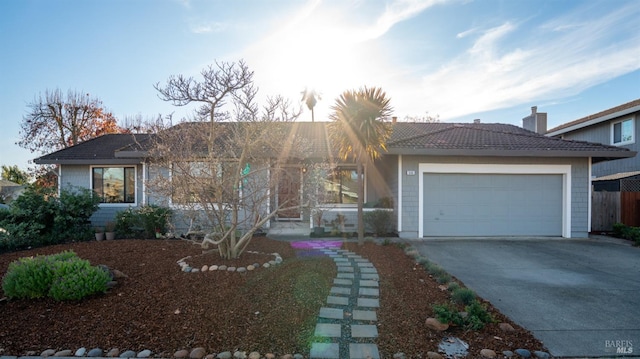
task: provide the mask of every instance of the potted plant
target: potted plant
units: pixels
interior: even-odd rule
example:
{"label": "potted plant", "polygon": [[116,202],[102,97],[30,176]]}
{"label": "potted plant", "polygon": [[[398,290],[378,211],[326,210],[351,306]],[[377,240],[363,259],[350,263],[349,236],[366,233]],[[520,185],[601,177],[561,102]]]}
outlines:
{"label": "potted plant", "polygon": [[115,223],[110,221],[111,222],[107,222],[105,226],[105,237],[107,240],[111,240],[115,239]]}
{"label": "potted plant", "polygon": [[95,227],[95,238],[98,242],[99,241],[103,240],[105,236],[104,231],[105,230],[101,227]]}

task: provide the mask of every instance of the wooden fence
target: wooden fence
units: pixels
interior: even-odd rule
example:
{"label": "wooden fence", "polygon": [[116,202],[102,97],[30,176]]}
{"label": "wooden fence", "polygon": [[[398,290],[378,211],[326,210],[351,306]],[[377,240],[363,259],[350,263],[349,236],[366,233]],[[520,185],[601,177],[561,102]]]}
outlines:
{"label": "wooden fence", "polygon": [[612,231],[614,223],[623,223],[630,226],[640,227],[640,192],[601,192],[592,192],[592,216],[591,231]]}

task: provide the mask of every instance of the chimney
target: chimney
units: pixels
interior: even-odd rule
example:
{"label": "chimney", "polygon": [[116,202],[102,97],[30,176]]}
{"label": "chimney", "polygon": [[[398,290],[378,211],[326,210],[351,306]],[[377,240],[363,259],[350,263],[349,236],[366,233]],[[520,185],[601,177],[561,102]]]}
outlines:
{"label": "chimney", "polygon": [[475,124],[479,124],[481,123],[481,119],[477,118],[478,119],[474,119],[473,122]]}
{"label": "chimney", "polygon": [[547,130],[547,113],[541,112],[537,112],[537,106],[532,106],[530,115],[522,119],[523,124],[523,128],[528,130],[542,135],[546,134]]}
{"label": "chimney", "polygon": [[393,116],[392,118],[392,122],[393,124],[397,123],[397,116]]}

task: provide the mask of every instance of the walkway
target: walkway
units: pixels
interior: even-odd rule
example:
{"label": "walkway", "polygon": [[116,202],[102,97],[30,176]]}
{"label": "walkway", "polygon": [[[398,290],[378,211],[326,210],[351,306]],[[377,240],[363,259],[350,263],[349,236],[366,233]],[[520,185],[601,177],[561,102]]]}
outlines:
{"label": "walkway", "polygon": [[375,341],[378,335],[376,310],[379,306],[379,277],[377,271],[371,262],[348,250],[327,248],[318,242],[317,250],[333,259],[337,266],[337,276],[327,298],[327,305],[321,308],[310,353],[310,359],[331,359],[348,358],[352,359],[381,358]]}

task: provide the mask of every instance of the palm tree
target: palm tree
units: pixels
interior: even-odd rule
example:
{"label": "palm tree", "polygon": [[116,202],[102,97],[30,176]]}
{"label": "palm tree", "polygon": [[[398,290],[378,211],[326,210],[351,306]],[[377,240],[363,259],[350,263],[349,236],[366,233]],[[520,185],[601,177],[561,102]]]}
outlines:
{"label": "palm tree", "polygon": [[358,244],[363,245],[364,239],[363,202],[364,198],[363,165],[370,164],[381,155],[381,151],[386,151],[386,142],[391,134],[391,126],[384,121],[393,111],[385,92],[375,87],[371,88],[365,87],[357,91],[351,90],[343,92],[331,108],[333,112],[330,116],[329,132],[332,142],[338,147],[340,160],[355,160],[357,166],[358,188]]}
{"label": "palm tree", "polygon": [[301,92],[302,96],[302,97],[301,101],[305,102],[305,103],[311,112],[312,114],[312,122],[314,122],[314,108],[317,103],[318,100],[322,100],[320,94],[313,89],[309,90],[306,88]]}

